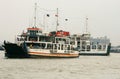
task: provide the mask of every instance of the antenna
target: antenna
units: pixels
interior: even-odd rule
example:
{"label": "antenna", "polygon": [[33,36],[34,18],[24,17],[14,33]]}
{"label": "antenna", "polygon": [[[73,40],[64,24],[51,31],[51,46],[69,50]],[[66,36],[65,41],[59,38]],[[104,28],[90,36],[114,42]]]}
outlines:
{"label": "antenna", "polygon": [[43,18],[43,28],[45,32],[46,29],[46,15],[44,13]]}
{"label": "antenna", "polygon": [[34,20],[34,27],[36,27],[36,15],[37,11],[36,13],[37,9],[37,3],[35,3],[35,7],[34,11],[35,9]]}

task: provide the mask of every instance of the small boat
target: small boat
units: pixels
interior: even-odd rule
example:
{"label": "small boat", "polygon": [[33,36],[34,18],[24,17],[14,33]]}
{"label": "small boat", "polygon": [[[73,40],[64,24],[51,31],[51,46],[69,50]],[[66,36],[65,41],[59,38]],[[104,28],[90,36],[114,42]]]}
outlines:
{"label": "small boat", "polygon": [[5,49],[1,46],[0,45],[0,50],[3,51]]}

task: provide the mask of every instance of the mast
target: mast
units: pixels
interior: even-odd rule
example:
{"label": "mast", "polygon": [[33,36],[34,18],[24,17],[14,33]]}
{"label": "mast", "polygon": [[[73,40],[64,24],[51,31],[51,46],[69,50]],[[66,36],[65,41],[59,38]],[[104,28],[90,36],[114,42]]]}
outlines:
{"label": "mast", "polygon": [[56,20],[56,32],[58,29],[59,24],[58,21],[59,14],[58,16],[59,12],[58,14],[58,9],[57,7],[56,14],[57,15],[55,15],[57,19]]}
{"label": "mast", "polygon": [[34,17],[34,27],[36,27],[36,15],[37,11],[36,13],[37,9],[37,3],[35,3],[35,5],[34,12],[35,10]]}
{"label": "mast", "polygon": [[88,33],[88,17],[86,17],[86,33]]}

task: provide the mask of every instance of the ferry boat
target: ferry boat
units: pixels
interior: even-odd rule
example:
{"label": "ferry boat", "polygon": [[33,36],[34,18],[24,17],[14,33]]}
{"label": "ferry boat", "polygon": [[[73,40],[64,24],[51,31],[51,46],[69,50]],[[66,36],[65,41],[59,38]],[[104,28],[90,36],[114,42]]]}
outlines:
{"label": "ferry boat", "polygon": [[90,33],[89,31],[88,33],[88,18],[87,16],[85,20],[86,24],[85,23],[86,27],[86,32],[82,34],[75,34],[70,36],[72,46],[73,45],[75,49],[75,50],[79,51],[79,54],[82,55],[87,55],[92,56],[90,55],[95,56],[106,56],[110,55],[110,51],[111,47],[110,39],[105,36],[106,37],[101,37],[93,38]]}
{"label": "ferry boat", "polygon": [[96,38],[90,37],[92,36],[88,33],[83,33],[85,34],[77,35],[72,35],[71,37],[71,41],[72,45],[74,45],[75,50],[79,51],[79,54],[82,55],[89,55],[96,56],[94,55],[101,56],[106,56],[110,55],[111,44],[109,39],[106,37],[102,37]]}
{"label": "ferry boat", "polygon": [[70,43],[69,32],[63,31],[51,32],[48,34],[42,33],[42,30],[41,29],[36,27],[31,27],[33,28],[27,28],[27,32],[17,36],[16,42],[15,44],[9,43],[5,43],[7,42],[3,43],[6,45],[4,45],[6,52],[5,56],[10,58],[11,57],[33,57],[37,56],[42,57],[59,57],[66,58],[79,57],[79,53],[78,51],[73,49],[73,45],[71,44]]}
{"label": "ferry boat", "polygon": [[[41,28],[37,28],[36,23],[36,19],[37,21],[36,17],[37,3],[35,3],[35,11],[34,22],[34,26],[29,28],[27,28],[27,32],[24,33],[24,31],[20,36],[19,34],[16,38],[16,42],[14,43],[10,43],[5,41],[4,43],[4,47],[6,51],[5,56],[9,58],[30,57],[37,57],[35,56],[42,57],[55,57],[66,58],[79,57],[79,52],[76,50],[74,50],[73,46],[70,42],[70,40],[69,36],[70,36],[69,32],[64,31],[60,30],[57,29],[58,23],[59,25],[58,21],[58,17],[55,18],[57,19],[56,26],[56,31],[53,31],[49,33],[43,33],[43,30]],[[58,15],[58,8],[57,11],[56,15]]]}

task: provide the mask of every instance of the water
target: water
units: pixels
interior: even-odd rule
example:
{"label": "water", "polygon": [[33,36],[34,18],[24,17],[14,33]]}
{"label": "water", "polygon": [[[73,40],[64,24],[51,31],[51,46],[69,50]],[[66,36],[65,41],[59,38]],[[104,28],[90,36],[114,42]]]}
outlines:
{"label": "water", "polygon": [[43,58],[37,59],[6,59],[2,53],[0,53],[0,79],[120,79],[120,54],[114,53],[113,53],[109,56],[80,56],[79,58],[63,59],[52,59],[48,58],[41,59]]}

